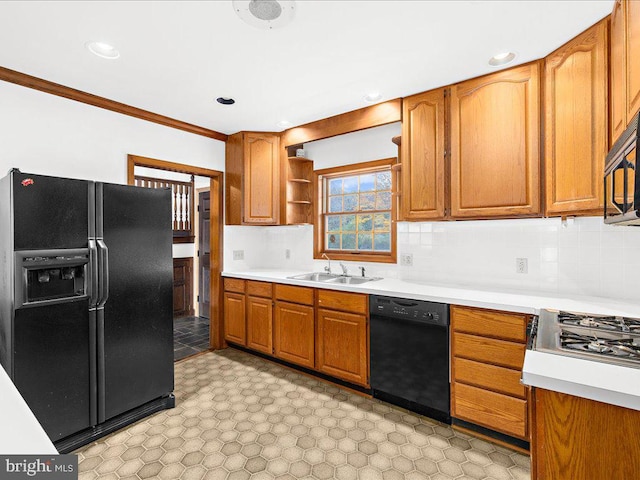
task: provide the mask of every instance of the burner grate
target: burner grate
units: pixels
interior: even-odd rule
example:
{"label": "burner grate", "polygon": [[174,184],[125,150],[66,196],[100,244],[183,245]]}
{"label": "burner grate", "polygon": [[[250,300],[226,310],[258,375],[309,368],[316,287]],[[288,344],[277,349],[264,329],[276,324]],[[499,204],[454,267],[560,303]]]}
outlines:
{"label": "burner grate", "polygon": [[565,350],[576,351],[587,354],[600,355],[618,358],[624,358],[635,361],[640,361],[640,345],[634,344],[634,338],[604,338],[591,335],[585,335],[562,329],[560,335],[560,347]]}
{"label": "burner grate", "polygon": [[606,331],[619,332],[640,333],[640,319],[636,319],[627,317],[583,314],[562,311],[558,313],[558,322],[564,325],[574,326]]}

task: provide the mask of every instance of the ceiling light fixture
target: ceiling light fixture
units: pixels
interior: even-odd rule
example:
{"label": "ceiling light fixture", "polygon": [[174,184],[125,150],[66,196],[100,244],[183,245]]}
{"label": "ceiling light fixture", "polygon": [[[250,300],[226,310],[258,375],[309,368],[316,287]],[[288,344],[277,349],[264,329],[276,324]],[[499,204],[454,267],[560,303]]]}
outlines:
{"label": "ceiling light fixture", "polygon": [[235,102],[236,101],[232,98],[228,97],[219,97],[215,100],[219,103],[223,105],[233,105]]}
{"label": "ceiling light fixture", "polygon": [[364,100],[367,102],[372,103],[378,101],[382,98],[382,96],[380,92],[374,91],[376,92],[370,92],[364,96]]}
{"label": "ceiling light fixture", "polygon": [[501,66],[509,63],[515,59],[516,54],[512,52],[503,52],[491,57],[488,63],[492,66]]}
{"label": "ceiling light fixture", "polygon": [[280,128],[288,128],[292,126],[292,123],[286,120],[282,120],[278,122],[277,123],[276,125]]}
{"label": "ceiling light fixture", "polygon": [[280,28],[287,24],[293,19],[296,9],[295,0],[233,0],[232,5],[237,15],[244,21],[252,26],[265,29],[269,29]]}
{"label": "ceiling light fixture", "polygon": [[109,59],[116,59],[120,57],[119,51],[113,46],[104,42],[100,42],[94,41],[85,43],[85,47],[92,53],[102,58]]}

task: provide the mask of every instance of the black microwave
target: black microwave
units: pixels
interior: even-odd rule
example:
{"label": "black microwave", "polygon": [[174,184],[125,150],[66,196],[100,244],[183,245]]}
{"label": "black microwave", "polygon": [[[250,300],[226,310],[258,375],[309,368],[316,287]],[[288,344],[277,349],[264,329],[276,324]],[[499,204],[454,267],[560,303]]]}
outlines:
{"label": "black microwave", "polygon": [[637,153],[640,142],[640,133],[638,129],[638,122],[640,113],[638,113],[612,147],[606,158],[604,180],[604,197],[605,201],[604,216],[604,222],[608,224],[625,225],[640,225],[640,176],[637,172],[638,165],[637,160]]}

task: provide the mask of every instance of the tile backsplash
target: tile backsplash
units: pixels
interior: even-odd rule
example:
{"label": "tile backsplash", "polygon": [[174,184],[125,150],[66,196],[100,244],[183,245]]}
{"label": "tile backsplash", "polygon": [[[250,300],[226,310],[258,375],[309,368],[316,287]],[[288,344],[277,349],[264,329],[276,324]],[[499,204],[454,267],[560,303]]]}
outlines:
{"label": "tile backsplash", "polygon": [[[357,273],[356,266],[365,265],[368,275],[373,275],[439,284],[465,286],[477,288],[518,290],[532,294],[539,293],[573,294],[622,299],[636,299],[640,276],[640,227],[605,226],[601,217],[582,217],[563,221],[556,218],[443,222],[397,223],[398,264],[385,264],[345,262],[353,274]],[[327,261],[313,260],[313,230],[311,226],[254,227],[228,225],[225,229],[225,269],[234,271],[251,269],[322,270]],[[527,258],[527,273],[516,273],[517,258]],[[412,266],[399,266],[401,254],[412,254]],[[244,250],[244,260],[233,260],[233,250]],[[340,271],[336,261],[333,271]],[[286,249],[290,255],[286,259]]]}

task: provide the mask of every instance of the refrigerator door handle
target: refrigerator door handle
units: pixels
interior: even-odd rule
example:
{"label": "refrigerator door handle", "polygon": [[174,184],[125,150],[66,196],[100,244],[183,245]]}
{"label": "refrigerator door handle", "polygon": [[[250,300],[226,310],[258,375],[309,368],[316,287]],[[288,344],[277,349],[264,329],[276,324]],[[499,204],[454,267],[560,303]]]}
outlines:
{"label": "refrigerator door handle", "polygon": [[99,268],[101,276],[99,284],[99,292],[98,307],[104,306],[109,296],[109,273],[108,252],[108,248],[102,239],[98,239],[97,243],[99,254],[98,263],[99,261]]}
{"label": "refrigerator door handle", "polygon": [[89,306],[91,310],[97,307],[98,299],[98,250],[96,244],[96,239],[90,238],[88,242],[89,248],[89,269],[90,281],[88,286],[89,292]]}

